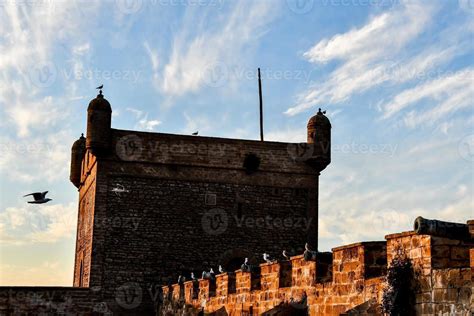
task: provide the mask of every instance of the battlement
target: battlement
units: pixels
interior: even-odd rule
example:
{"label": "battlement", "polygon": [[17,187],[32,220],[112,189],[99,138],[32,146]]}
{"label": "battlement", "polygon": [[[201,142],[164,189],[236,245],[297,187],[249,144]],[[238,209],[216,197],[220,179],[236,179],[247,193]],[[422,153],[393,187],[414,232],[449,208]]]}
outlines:
{"label": "battlement", "polygon": [[233,315],[253,314],[257,315],[274,312],[292,315],[307,310],[310,315],[337,315],[354,313],[381,314],[381,307],[383,292],[386,286],[385,277],[387,269],[397,255],[402,255],[409,259],[413,267],[416,285],[415,290],[416,300],[415,309],[417,314],[454,313],[461,315],[469,315],[471,306],[472,267],[474,263],[474,242],[464,241],[428,235],[420,235],[413,232],[386,235],[386,241],[361,242],[334,248],[331,253],[324,253],[315,261],[306,261],[303,255],[294,256],[287,261],[260,264],[249,272],[239,270],[216,275],[214,279],[201,279],[162,287],[165,302],[179,301],[198,310],[203,309],[205,313],[218,313],[225,311]]}

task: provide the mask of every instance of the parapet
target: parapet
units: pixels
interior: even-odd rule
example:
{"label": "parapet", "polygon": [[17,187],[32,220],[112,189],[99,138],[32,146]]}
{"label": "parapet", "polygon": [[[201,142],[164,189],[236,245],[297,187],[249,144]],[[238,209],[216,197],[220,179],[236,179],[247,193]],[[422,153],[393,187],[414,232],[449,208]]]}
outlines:
{"label": "parapet", "polygon": [[[385,276],[395,257],[404,256],[412,263],[417,287],[415,310],[419,314],[430,314],[448,311],[468,315],[471,296],[471,270],[474,263],[474,242],[421,234],[411,231],[386,236],[386,241],[361,242],[334,248],[331,253],[321,255],[314,261],[306,261],[303,255],[293,256],[290,260],[261,264],[250,273],[240,270],[216,275],[214,279],[208,279],[185,283],[185,290],[191,293],[184,295],[183,306],[192,306],[207,313],[212,313],[225,310],[228,314],[284,312],[296,315],[303,311],[313,315],[336,315],[358,313],[382,315],[381,305],[384,290],[387,286]],[[179,287],[175,285],[163,287],[164,297],[178,298]],[[165,295],[171,291],[174,295]]]}

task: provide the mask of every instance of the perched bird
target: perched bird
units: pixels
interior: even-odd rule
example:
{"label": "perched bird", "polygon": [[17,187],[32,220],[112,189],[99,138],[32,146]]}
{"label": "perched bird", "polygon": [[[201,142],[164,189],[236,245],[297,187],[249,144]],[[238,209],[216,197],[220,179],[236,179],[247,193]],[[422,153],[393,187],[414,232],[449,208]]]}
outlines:
{"label": "perched bird", "polygon": [[290,260],[290,256],[286,250],[283,250],[282,254],[283,256],[286,260]]}
{"label": "perched bird", "polygon": [[224,273],[225,271],[221,265],[219,265],[218,269],[219,273]]}
{"label": "perched bird", "polygon": [[197,136],[199,132],[197,131],[192,133],[193,136]]}
{"label": "perched bird", "polygon": [[209,272],[209,274],[212,275],[210,276],[215,275],[215,273],[212,267]]}
{"label": "perched bird", "polygon": [[22,196],[24,197],[32,195],[34,199],[34,201],[28,201],[28,203],[35,204],[41,204],[46,203],[52,200],[53,199],[45,198],[45,197],[48,192],[49,191],[44,191],[46,192],[37,192],[29,194]]}
{"label": "perched bird", "polygon": [[103,84],[97,87],[95,88],[98,89],[103,89]]}
{"label": "perched bird", "polygon": [[184,277],[181,275],[179,275],[178,278],[178,284],[181,284],[185,282],[185,277]]}
{"label": "perched bird", "polygon": [[266,262],[267,263],[273,263],[274,261],[269,254],[265,253],[263,253],[263,258]]}
{"label": "perched bird", "polygon": [[192,280],[196,280],[196,278],[193,272],[191,272],[191,278]]}
{"label": "perched bird", "polygon": [[209,274],[208,276],[208,272],[204,271],[202,273],[202,279],[204,279],[208,278]]}
{"label": "perched bird", "polygon": [[245,257],[244,262],[241,267],[241,269],[245,271],[249,270],[250,267],[248,263],[248,258],[246,258]]}

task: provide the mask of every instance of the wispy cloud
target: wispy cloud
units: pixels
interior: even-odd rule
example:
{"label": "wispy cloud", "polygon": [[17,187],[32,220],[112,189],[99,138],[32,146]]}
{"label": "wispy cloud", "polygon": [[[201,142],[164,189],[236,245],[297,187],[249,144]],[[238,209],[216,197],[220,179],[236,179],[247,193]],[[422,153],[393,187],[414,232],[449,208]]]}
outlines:
{"label": "wispy cloud", "polygon": [[149,120],[148,119],[148,113],[142,111],[137,109],[131,108],[126,108],[126,110],[134,114],[134,115],[138,121],[137,122],[135,126],[135,128],[137,128],[141,130],[150,131],[154,131],[157,126],[161,124],[161,121],[155,119]]}
{"label": "wispy cloud", "polygon": [[443,116],[451,116],[457,111],[473,105],[474,95],[474,69],[469,68],[452,75],[433,80],[402,91],[391,100],[380,107],[383,109],[383,118],[389,118],[410,106],[417,104],[420,100],[427,100],[433,104],[426,111],[414,110],[405,115],[404,121],[408,126],[413,127],[426,122],[435,123]]}
{"label": "wispy cloud", "polygon": [[[197,13],[193,7],[188,8],[182,23],[182,29],[174,34],[170,55],[158,57],[157,50],[153,50],[147,42],[143,43],[150,60],[154,73],[153,77],[155,86],[164,94],[168,96],[180,96],[191,92],[195,92],[206,86],[214,86],[218,80],[230,81],[228,70],[248,55],[248,51],[265,32],[267,26],[274,18],[278,10],[278,5],[267,1],[256,1],[252,2],[238,2],[232,3],[228,11],[221,11],[216,15],[211,12],[203,13],[202,8]],[[213,27],[205,27],[210,24]],[[161,60],[161,65],[157,62]]]}
{"label": "wispy cloud", "polygon": [[439,10],[435,3],[404,1],[398,6],[388,12],[372,17],[367,24],[359,28],[321,40],[302,55],[311,63],[323,65],[329,62],[336,62],[341,63],[329,75],[320,82],[314,83],[308,90],[301,93],[297,98],[296,104],[287,109],[285,113],[289,115],[294,115],[320,104],[335,104],[345,102],[354,96],[385,83],[397,86],[407,82],[433,79],[438,74],[433,74],[432,69],[439,69],[457,56],[465,53],[472,48],[468,34],[465,30],[465,25],[457,25],[449,27],[435,41],[415,50],[409,48],[417,38],[432,25],[433,18]]}
{"label": "wispy cloud", "polygon": [[14,244],[53,243],[66,238],[70,238],[75,232],[77,222],[76,203],[70,203],[66,205],[61,204],[43,205],[39,207],[28,205],[21,207],[8,207],[0,213],[0,243],[5,244]]}

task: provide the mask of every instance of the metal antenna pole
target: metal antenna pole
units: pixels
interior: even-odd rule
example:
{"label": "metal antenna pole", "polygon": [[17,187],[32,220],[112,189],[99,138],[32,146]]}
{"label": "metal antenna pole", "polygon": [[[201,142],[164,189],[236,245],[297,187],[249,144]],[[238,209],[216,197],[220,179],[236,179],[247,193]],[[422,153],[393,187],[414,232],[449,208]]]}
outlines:
{"label": "metal antenna pole", "polygon": [[260,140],[263,141],[264,141],[263,127],[263,107],[262,90],[261,77],[260,72],[260,68],[258,68],[258,75],[259,93],[259,97],[260,115]]}

